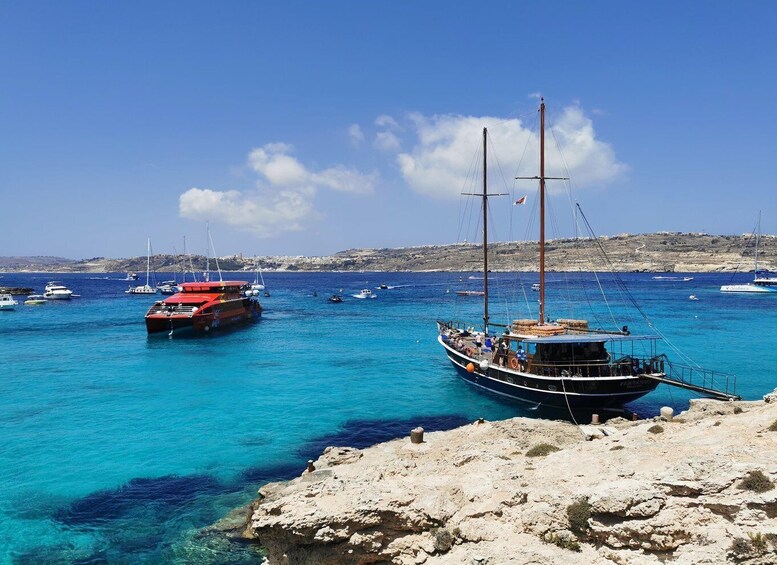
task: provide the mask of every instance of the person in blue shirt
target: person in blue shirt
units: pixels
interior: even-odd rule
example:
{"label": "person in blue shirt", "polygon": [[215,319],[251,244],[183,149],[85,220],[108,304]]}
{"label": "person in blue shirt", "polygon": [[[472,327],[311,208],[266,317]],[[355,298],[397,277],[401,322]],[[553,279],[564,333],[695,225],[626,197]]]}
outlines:
{"label": "person in blue shirt", "polygon": [[516,353],[516,357],[518,361],[519,366],[519,370],[524,371],[526,370],[527,363],[528,359],[525,351],[520,344],[518,345]]}

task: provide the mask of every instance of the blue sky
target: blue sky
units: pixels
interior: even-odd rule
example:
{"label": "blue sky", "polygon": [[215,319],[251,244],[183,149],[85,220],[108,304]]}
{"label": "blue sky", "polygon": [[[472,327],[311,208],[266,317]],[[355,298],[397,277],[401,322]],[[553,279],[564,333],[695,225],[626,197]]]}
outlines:
{"label": "blue sky", "polygon": [[[489,127],[493,149],[492,189],[534,198],[535,187],[510,180],[518,172],[534,175],[537,93],[546,96],[549,124],[573,177],[573,193],[599,234],[681,231],[750,232],[762,208],[764,232],[776,233],[775,178],[777,3],[771,2],[255,2],[0,2],[0,197],[0,255],[57,255],[74,258],[142,256],[149,235],[157,252],[180,251],[184,234],[194,251],[205,252],[205,222],[209,219],[217,254],[322,255],[353,247],[390,247],[454,242],[460,239],[461,193],[485,125]],[[497,222],[497,239],[537,236],[524,229],[533,206],[511,207],[505,199],[491,202]],[[553,209],[563,210],[569,197],[554,196]]]}

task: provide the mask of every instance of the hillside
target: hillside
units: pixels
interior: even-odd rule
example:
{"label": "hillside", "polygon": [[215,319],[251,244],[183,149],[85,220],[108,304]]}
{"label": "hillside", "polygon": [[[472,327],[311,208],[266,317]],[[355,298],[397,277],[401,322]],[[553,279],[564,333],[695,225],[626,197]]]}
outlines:
{"label": "hillside", "polygon": [[[547,241],[546,268],[552,271],[608,270],[596,250],[600,245],[609,259],[611,269],[623,272],[638,271],[661,272],[728,272],[738,270],[749,271],[753,269],[753,249],[748,236],[658,232],[652,234],[620,235],[591,240],[557,239]],[[368,249],[352,249],[321,257],[285,256],[253,257],[231,256],[218,258],[221,269],[227,271],[254,270],[257,266],[266,271],[468,271],[479,270],[482,262],[481,247],[477,244],[451,244],[398,248]],[[122,259],[97,258],[73,260],[56,257],[0,257],[0,271],[55,272],[145,272],[146,257]],[[490,243],[490,266],[493,270],[512,271],[538,271],[537,242]],[[777,236],[762,236],[759,251],[759,266],[777,269]],[[157,255],[152,259],[156,271],[175,271],[176,259],[174,255]],[[196,272],[205,269],[205,256],[192,256],[192,263]],[[216,267],[211,259],[211,269]]]}

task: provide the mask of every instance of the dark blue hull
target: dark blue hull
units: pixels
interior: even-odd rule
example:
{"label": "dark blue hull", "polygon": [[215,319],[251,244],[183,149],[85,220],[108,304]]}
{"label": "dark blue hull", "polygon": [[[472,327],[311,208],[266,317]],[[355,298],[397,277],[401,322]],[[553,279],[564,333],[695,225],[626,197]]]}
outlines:
{"label": "dark blue hull", "polygon": [[[635,400],[654,390],[659,385],[657,381],[643,377],[609,377],[591,378],[569,377],[543,377],[511,370],[494,365],[482,370],[478,361],[445,346],[446,352],[461,377],[471,384],[501,395],[536,406],[559,408],[584,409],[596,409],[617,408]],[[475,371],[469,372],[466,366],[472,362]]]}

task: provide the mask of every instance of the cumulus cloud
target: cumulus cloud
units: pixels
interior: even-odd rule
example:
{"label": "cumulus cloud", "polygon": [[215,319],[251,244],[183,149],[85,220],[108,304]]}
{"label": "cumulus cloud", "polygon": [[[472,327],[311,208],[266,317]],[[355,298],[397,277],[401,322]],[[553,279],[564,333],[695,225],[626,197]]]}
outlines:
{"label": "cumulus cloud", "polygon": [[376,132],[374,146],[378,149],[385,152],[398,152],[401,147],[401,142],[396,132],[400,132],[402,129],[398,122],[392,117],[388,115],[380,115],[373,122],[380,130]]}
{"label": "cumulus cloud", "polygon": [[365,140],[364,134],[361,128],[358,124],[352,124],[348,129],[348,134],[351,141],[353,145],[358,146],[362,144]]}
{"label": "cumulus cloud", "polygon": [[375,147],[383,151],[392,152],[396,152],[400,150],[401,144],[397,135],[390,131],[382,131],[376,133],[375,143]]}
{"label": "cumulus cloud", "polygon": [[[473,153],[479,151],[483,126],[488,128],[491,146],[495,150],[503,171],[510,176],[536,176],[539,159],[538,133],[518,120],[484,116],[441,115],[429,117],[415,113],[410,118],[417,140],[413,150],[397,154],[397,163],[408,185],[417,192],[436,197],[458,197],[470,177]],[[554,122],[552,131],[546,131],[546,176],[571,176],[578,188],[601,185],[613,181],[629,168],[618,161],[611,146],[601,140],[597,140],[592,122],[577,104],[564,109]],[[548,183],[549,190],[558,190],[563,187],[558,183]]]}
{"label": "cumulus cloud", "polygon": [[271,143],[251,151],[248,157],[248,165],[259,177],[255,190],[247,191],[202,189],[194,187],[179,196],[179,215],[190,219],[219,221],[262,237],[278,235],[286,231],[295,231],[303,229],[307,223],[320,217],[314,208],[315,198],[320,189],[360,194],[372,193],[377,177],[376,173],[365,174],[341,165],[317,171],[310,170],[292,155],[293,147],[282,143]]}

